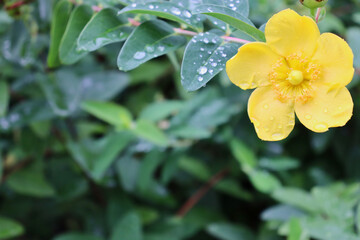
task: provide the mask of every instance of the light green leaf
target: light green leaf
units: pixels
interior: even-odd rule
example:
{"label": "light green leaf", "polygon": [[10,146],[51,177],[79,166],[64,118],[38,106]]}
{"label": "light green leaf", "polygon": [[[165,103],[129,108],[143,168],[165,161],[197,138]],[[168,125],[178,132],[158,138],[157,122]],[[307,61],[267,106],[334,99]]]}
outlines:
{"label": "light green leaf", "polygon": [[79,60],[84,56],[85,56],[87,52],[82,50],[78,50],[77,41],[81,32],[87,23],[91,18],[93,12],[92,8],[88,5],[80,5],[75,8],[71,14],[63,37],[61,41],[59,51],[59,55],[61,63],[68,65],[76,63]]}
{"label": "light green leaf", "polygon": [[132,116],[130,112],[124,107],[121,106],[114,103],[108,102],[91,101],[87,101],[82,103],[82,109],[93,115],[98,118],[108,123],[113,125],[117,128],[119,129],[130,128],[132,123]]}
{"label": "light green leaf", "polygon": [[23,234],[24,233],[24,229],[22,225],[15,221],[7,218],[1,217],[0,218],[0,239],[4,239],[4,240],[19,236]]}
{"label": "light green leaf", "polygon": [[141,24],[140,26],[136,28],[133,32],[128,38],[121,50],[117,60],[117,63],[120,70],[127,71],[131,70],[146,62],[151,59],[165,54],[175,50],[184,45],[186,41],[185,37],[176,35],[173,29],[170,25],[163,21],[159,20],[152,20]]}
{"label": "light green leaf", "polygon": [[141,228],[141,223],[140,219],[138,215],[134,213],[130,213],[126,215],[121,219],[119,221],[115,226],[111,235],[111,240],[142,240],[143,236]]}
{"label": "light green leaf", "polygon": [[265,38],[264,33],[255,27],[254,26],[251,21],[240,14],[228,8],[220,6],[212,5],[201,5],[199,6],[193,10],[193,13],[198,14],[205,14],[216,18],[227,23],[236,28],[246,33],[250,36],[259,41],[264,42],[265,42]]}
{"label": "light green leaf", "polygon": [[215,223],[208,225],[206,229],[208,233],[220,240],[253,240],[255,239],[252,233],[248,230],[240,226],[234,225],[227,223]]}
{"label": "light green leaf", "polygon": [[154,15],[158,17],[167,19],[178,22],[196,30],[201,31],[202,29],[202,25],[192,13],[188,10],[173,3],[169,2],[152,2],[148,3],[143,3],[145,4],[139,3],[140,4],[134,3],[128,6],[121,10],[118,14],[129,13],[149,14]]}
{"label": "light green leaf", "polygon": [[253,151],[242,142],[241,141],[234,138],[230,141],[230,147],[233,155],[240,164],[242,168],[245,172],[248,172],[257,166],[257,160],[255,155]]}
{"label": "light green leaf", "polygon": [[294,218],[290,220],[289,233],[287,240],[302,240],[302,231],[301,224],[299,220],[295,218]]}
{"label": "light green leaf", "polygon": [[283,203],[291,205],[310,212],[319,212],[319,207],[316,202],[314,198],[309,194],[299,189],[293,188],[278,188],[272,195],[275,199]]}
{"label": "light green leaf", "polygon": [[138,119],[134,128],[133,131],[137,136],[157,145],[162,146],[166,146],[169,144],[169,140],[162,130],[161,130],[153,123],[147,120],[143,119]]}
{"label": "light green leaf", "polygon": [[162,102],[156,102],[149,105],[141,112],[140,117],[140,118],[148,120],[154,122],[156,122],[164,119],[170,115],[180,110],[184,105],[184,103],[180,101],[164,101]]}
{"label": "light green leaf", "polygon": [[93,51],[99,48],[108,44],[123,41],[131,34],[132,28],[128,24],[128,22],[126,18],[122,16],[117,16],[117,11],[114,9],[106,8],[95,14],[91,19],[86,25],[82,31],[80,35],[77,43],[79,49],[87,51]]}
{"label": "light green leaf", "polygon": [[9,102],[9,88],[7,82],[3,80],[0,80],[0,117],[3,117],[7,113]]}
{"label": "light green leaf", "polygon": [[170,134],[177,137],[187,139],[205,139],[210,137],[212,133],[208,130],[203,128],[190,126],[184,125],[170,129],[169,131],[169,135]]}
{"label": "light green leaf", "polygon": [[184,88],[189,91],[193,91],[197,90],[205,85],[222,70],[224,69],[227,61],[236,54],[239,45],[231,43],[225,44],[223,39],[215,34],[207,32],[205,34],[201,33],[193,38],[186,47],[181,68],[181,82]]}
{"label": "light green leaf", "polygon": [[60,42],[62,38],[66,28],[71,11],[72,5],[69,0],[61,0],[56,4],[55,9],[53,13],[51,24],[51,29],[50,38],[51,38],[49,54],[48,53],[47,63],[50,68],[53,68],[58,66],[62,63],[60,63],[59,54],[59,50]]}
{"label": "light green leaf", "polygon": [[270,193],[279,188],[281,185],[280,181],[278,179],[268,172],[264,171],[256,170],[252,170],[248,173],[247,173],[252,183],[257,190],[264,193]]}

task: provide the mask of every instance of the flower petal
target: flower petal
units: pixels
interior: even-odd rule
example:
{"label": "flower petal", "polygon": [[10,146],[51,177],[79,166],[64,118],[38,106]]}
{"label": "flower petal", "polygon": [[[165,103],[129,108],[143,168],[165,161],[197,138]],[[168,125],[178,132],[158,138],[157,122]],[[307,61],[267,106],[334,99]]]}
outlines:
{"label": "flower petal", "polygon": [[278,99],[276,94],[270,86],[262,87],[255,90],[250,97],[248,104],[248,113],[251,121],[254,125],[256,131],[259,138],[266,141],[278,141],[283,139],[287,137],[293,129],[295,124],[295,120],[294,105],[293,101],[283,102]]}
{"label": "flower petal", "polygon": [[301,123],[309,129],[315,132],[326,132],[329,128],[334,127],[344,126],[351,117],[353,110],[353,103],[352,98],[349,92],[345,87],[338,89],[329,90],[327,86],[323,85],[318,87],[314,92],[313,98],[304,103],[300,101],[295,103],[295,110],[298,117]]}
{"label": "flower petal", "polygon": [[269,74],[271,71],[272,67],[281,57],[275,53],[264,43],[255,42],[257,43],[250,43],[246,44],[239,48],[238,53],[226,63],[226,70],[229,77],[232,82],[236,85],[245,90],[255,88],[261,86],[265,86],[269,84]]}
{"label": "flower petal", "polygon": [[321,81],[327,85],[331,88],[338,88],[343,87],[350,83],[353,78],[354,72],[353,64],[353,60],[354,56],[352,51],[348,44],[341,38],[333,34],[329,33],[325,33],[320,36],[318,42],[318,46],[316,51],[312,59],[313,61],[321,66]]}
{"label": "flower petal", "polygon": [[309,17],[305,16],[301,16],[294,11],[289,9],[284,10],[270,18],[270,19],[266,25],[265,32],[266,40],[269,46],[273,48],[277,53],[285,57],[297,52],[301,52],[305,54],[305,56],[311,57],[316,49],[316,43],[320,35],[320,33],[316,23]]}

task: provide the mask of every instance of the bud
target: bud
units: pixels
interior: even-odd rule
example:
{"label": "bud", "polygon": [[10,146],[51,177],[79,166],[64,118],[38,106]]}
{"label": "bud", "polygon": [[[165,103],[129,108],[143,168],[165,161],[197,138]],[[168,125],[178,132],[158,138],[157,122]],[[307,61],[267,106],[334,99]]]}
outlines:
{"label": "bud", "polygon": [[311,9],[320,8],[324,6],[325,6],[325,4],[329,1],[327,0],[300,0],[301,3],[305,6]]}

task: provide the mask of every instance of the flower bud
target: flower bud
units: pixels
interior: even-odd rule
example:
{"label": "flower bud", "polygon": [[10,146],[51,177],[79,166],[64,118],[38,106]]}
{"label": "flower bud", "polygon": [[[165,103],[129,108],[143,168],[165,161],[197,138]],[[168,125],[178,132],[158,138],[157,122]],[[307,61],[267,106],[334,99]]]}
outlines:
{"label": "flower bud", "polygon": [[325,6],[325,4],[329,1],[327,0],[300,0],[301,3],[305,6],[311,9],[319,8]]}

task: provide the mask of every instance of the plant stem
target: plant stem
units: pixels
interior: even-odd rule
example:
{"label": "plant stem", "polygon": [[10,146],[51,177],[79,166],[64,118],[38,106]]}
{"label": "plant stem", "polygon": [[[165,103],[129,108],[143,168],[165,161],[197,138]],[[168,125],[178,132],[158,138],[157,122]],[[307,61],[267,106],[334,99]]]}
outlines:
{"label": "plant stem", "polygon": [[319,20],[321,12],[321,8],[318,8],[316,12],[315,20],[317,24],[319,21]]}
{"label": "plant stem", "polygon": [[[225,41],[230,42],[240,43],[244,44],[252,42],[244,39],[243,39],[227,36],[222,36],[221,39],[222,37]],[[199,34],[196,32],[191,31],[182,29],[180,28],[174,28],[174,32],[175,32],[182,35],[191,36],[195,36]],[[128,18],[129,21],[131,25],[136,26],[142,25],[141,24],[141,23],[132,18]]]}
{"label": "plant stem", "polygon": [[229,173],[229,169],[223,169],[223,170],[214,175],[207,183],[206,185],[205,185],[189,198],[176,214],[176,216],[180,217],[184,217],[196,204],[200,201],[211,188],[221,180]]}

